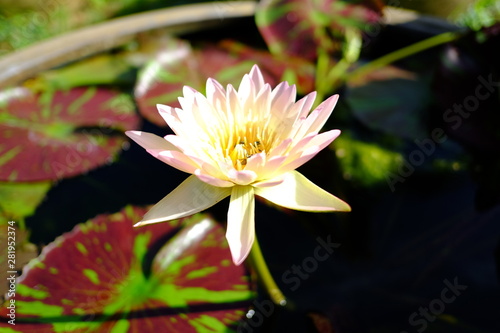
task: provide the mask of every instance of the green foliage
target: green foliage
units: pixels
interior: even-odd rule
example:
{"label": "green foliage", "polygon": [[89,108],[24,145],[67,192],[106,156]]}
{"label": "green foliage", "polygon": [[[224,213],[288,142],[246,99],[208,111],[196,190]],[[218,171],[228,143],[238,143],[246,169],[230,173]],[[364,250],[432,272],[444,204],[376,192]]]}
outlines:
{"label": "green foliage", "polygon": [[460,25],[465,26],[473,30],[477,31],[483,28],[489,27],[500,21],[500,2],[496,0],[478,0],[468,6],[466,10],[462,13],[455,14],[456,16],[455,22]]}

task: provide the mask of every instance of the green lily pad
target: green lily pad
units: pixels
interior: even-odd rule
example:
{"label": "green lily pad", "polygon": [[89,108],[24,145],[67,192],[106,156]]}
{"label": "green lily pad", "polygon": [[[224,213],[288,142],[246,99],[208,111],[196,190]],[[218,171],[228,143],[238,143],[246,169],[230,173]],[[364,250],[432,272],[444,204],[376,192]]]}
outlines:
{"label": "green lily pad", "polygon": [[244,74],[248,73],[253,65],[258,64],[263,73],[265,80],[273,86],[284,80],[297,85],[297,91],[304,94],[314,90],[314,65],[303,58],[283,56],[272,56],[269,52],[252,48],[243,44],[228,40],[223,41],[215,45],[211,44],[206,44],[199,49],[192,49],[188,42],[173,39],[168,46],[151,62],[141,71],[135,90],[135,96],[141,114],[150,121],[159,126],[166,126],[165,122],[158,113],[156,105],[162,104],[180,108],[178,97],[183,95],[182,90],[186,85],[204,93],[207,78],[211,77],[217,80],[223,85],[231,84],[238,86]]}
{"label": "green lily pad", "polygon": [[129,96],[110,90],[93,87],[77,88],[66,91],[45,92],[36,94],[25,88],[14,88],[0,93],[0,181],[24,181],[55,180],[80,174],[112,161],[113,158],[127,141],[122,132],[137,128],[139,119],[135,113],[133,102]]}
{"label": "green lily pad", "polygon": [[[146,210],[129,206],[119,213],[99,216],[85,223],[77,225],[73,231],[60,237],[45,248],[39,258],[29,263],[18,281],[16,295],[16,331],[25,332],[229,332],[235,328],[253,296],[250,280],[244,267],[233,265],[222,227],[206,215],[196,215],[191,218],[134,228],[133,224],[143,216]],[[2,319],[0,327],[10,327],[6,324],[7,309],[3,308],[0,312]]]}
{"label": "green lily pad", "polygon": [[45,197],[52,185],[52,181],[41,181],[39,182],[28,182],[24,183],[14,182],[0,182],[0,215],[6,219],[19,221],[33,214],[37,207]]}

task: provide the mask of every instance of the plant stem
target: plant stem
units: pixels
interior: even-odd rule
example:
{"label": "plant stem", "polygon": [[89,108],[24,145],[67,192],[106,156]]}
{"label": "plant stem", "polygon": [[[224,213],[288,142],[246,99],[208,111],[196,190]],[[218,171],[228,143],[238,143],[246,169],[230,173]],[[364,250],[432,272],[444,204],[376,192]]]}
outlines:
{"label": "plant stem", "polygon": [[417,53],[431,48],[457,39],[463,35],[461,33],[451,32],[447,32],[429,38],[392,52],[385,55],[362,66],[344,76],[345,81],[359,78],[368,73],[396,61]]}
{"label": "plant stem", "polygon": [[287,304],[287,300],[277,285],[272,276],[264,259],[258,242],[257,237],[255,237],[249,257],[254,268],[260,281],[266,290],[270,297],[273,302],[277,305],[284,306]]}

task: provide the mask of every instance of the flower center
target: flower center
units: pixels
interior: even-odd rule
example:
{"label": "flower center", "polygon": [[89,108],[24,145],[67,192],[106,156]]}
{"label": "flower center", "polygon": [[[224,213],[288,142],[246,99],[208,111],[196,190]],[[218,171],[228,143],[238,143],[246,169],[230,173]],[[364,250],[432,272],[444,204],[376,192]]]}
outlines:
{"label": "flower center", "polygon": [[240,139],[239,139],[237,144],[233,148],[229,155],[233,162],[234,166],[237,170],[242,170],[247,163],[247,159],[253,155],[265,151],[264,147],[260,140],[253,141],[248,143],[247,138]]}

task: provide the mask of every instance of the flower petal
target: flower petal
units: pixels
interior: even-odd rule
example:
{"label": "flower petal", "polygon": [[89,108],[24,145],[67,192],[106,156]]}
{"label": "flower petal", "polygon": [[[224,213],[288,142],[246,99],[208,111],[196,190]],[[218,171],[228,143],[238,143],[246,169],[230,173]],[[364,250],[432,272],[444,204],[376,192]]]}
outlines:
{"label": "flower petal", "polygon": [[257,179],[257,175],[254,171],[250,170],[243,170],[239,171],[233,168],[233,169],[228,172],[228,176],[230,180],[239,185],[247,185],[253,182]]}
{"label": "flower petal", "polygon": [[250,186],[234,186],[232,189],[228,214],[226,237],[231,251],[233,261],[236,265],[240,265],[248,255],[254,242],[255,232],[254,226],[255,222],[254,215],[255,202],[254,195],[254,189]]}
{"label": "flower petal", "polygon": [[334,95],[329,98],[321,103],[315,110],[313,110],[301,125],[297,132],[294,136],[296,138],[301,138],[311,133],[317,134],[321,128],[322,128],[333,111],[334,107],[335,107],[339,97],[339,95]]}
{"label": "flower petal", "polygon": [[163,138],[154,134],[138,131],[126,131],[125,134],[137,143],[144,148],[148,150],[168,150],[179,151],[179,149],[175,146]]}
{"label": "flower petal", "polygon": [[221,188],[210,185],[199,180],[196,176],[192,175],[171,192],[146,213],[141,221],[134,226],[136,226],[160,222],[179,218],[195,214],[214,205],[231,194],[230,188]]}
{"label": "flower petal", "polygon": [[199,165],[183,153],[175,151],[162,151],[158,153],[157,158],[169,165],[181,171],[192,174],[200,167]]}
{"label": "flower petal", "polygon": [[[286,162],[281,166],[279,171],[283,172],[287,172],[296,169],[307,162],[311,159],[318,153],[327,146],[340,135],[340,130],[332,130],[316,135],[310,139],[310,136],[304,138],[305,144],[301,147],[302,151],[296,152],[295,156],[291,153]],[[301,142],[296,146],[298,147]]]}
{"label": "flower petal", "polygon": [[280,206],[296,210],[317,212],[322,211],[350,211],[351,209],[349,205],[340,199],[325,191],[311,182],[305,177],[297,171],[291,171],[286,174],[282,183],[273,187],[255,187],[255,194],[260,196]]}
{"label": "flower petal", "polygon": [[249,76],[253,82],[256,90],[258,91],[264,86],[265,82],[262,74],[259,67],[256,65],[254,65],[249,73]]}
{"label": "flower petal", "polygon": [[200,180],[208,184],[218,187],[230,187],[234,186],[234,183],[229,181],[223,180],[209,175],[203,172],[201,169],[197,169],[194,173]]}

